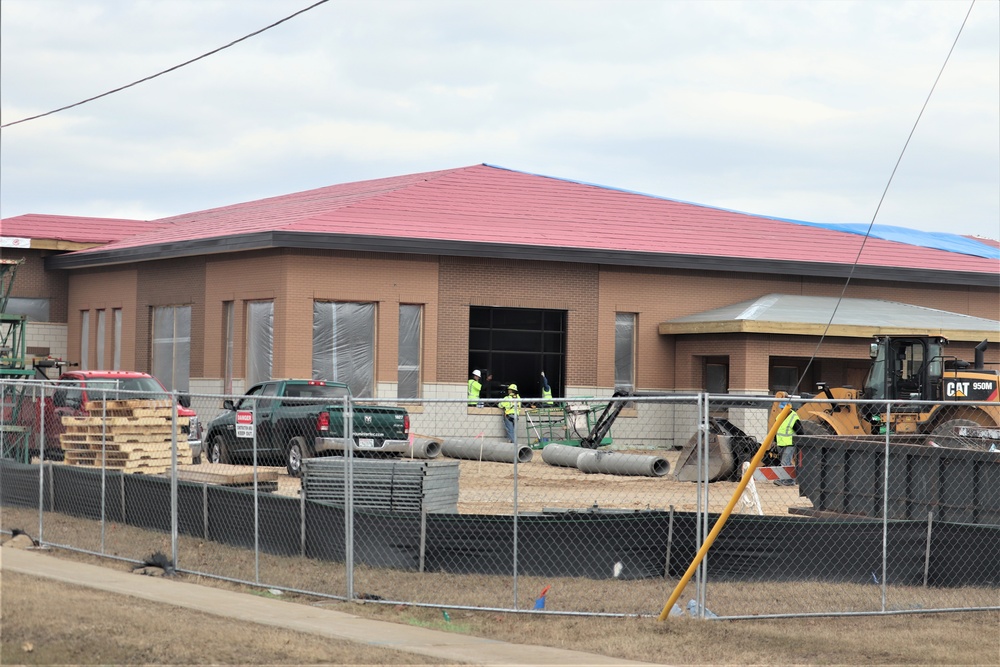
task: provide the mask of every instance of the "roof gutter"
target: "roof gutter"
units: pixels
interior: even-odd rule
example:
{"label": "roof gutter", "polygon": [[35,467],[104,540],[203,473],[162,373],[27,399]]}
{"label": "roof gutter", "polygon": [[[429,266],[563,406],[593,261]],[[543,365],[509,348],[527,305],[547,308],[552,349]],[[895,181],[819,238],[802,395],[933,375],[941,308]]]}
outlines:
{"label": "roof gutter", "polygon": [[46,268],[70,270],[167,259],[268,249],[292,248],[427,255],[442,255],[610,265],[632,267],[810,276],[895,281],[927,284],[932,283],[1000,288],[1000,275],[991,273],[946,271],[910,268],[858,266],[852,271],[852,265],[714,256],[654,253],[585,248],[532,246],[524,245],[357,235],[322,234],[301,232],[269,231],[250,234],[66,254],[46,258]]}

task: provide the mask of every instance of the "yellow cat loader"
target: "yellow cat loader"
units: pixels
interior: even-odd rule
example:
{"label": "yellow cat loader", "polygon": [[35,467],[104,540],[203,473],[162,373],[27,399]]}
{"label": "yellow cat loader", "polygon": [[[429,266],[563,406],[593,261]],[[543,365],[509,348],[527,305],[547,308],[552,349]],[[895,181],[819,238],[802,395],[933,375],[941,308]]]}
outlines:
{"label": "yellow cat loader", "polygon": [[[948,341],[942,336],[911,335],[907,336],[876,336],[870,351],[872,363],[864,388],[832,387],[820,382],[816,396],[802,395],[814,401],[800,403],[785,392],[776,392],[768,424],[773,424],[784,400],[792,400],[800,419],[803,433],[807,435],[868,436],[889,433],[916,443],[953,447],[987,448],[1000,442],[1000,394],[1000,371],[985,368],[984,355],[988,340],[976,346],[974,365],[943,354]],[[739,478],[741,464],[751,459],[759,446],[756,440],[727,420],[711,418],[708,431],[709,445],[708,473],[710,481]],[[681,481],[696,481],[699,477],[696,433],[682,450],[675,468],[675,477]],[[845,402],[859,399],[882,401],[913,401],[893,404],[889,411],[885,403],[858,404]],[[773,446],[761,465],[778,465],[778,457]],[[991,405],[972,405],[971,402],[987,402]]]}
{"label": "yellow cat loader", "polygon": [[[1000,428],[1000,371],[985,368],[984,355],[988,340],[976,346],[974,364],[943,354],[948,341],[942,336],[910,335],[906,336],[877,336],[871,347],[872,365],[863,389],[832,388],[820,382],[815,398],[827,401],[805,403],[797,409],[805,433],[817,435],[876,435],[888,432],[901,435],[935,435],[942,445],[960,445],[952,439],[962,433],[975,437],[977,431]],[[841,401],[854,399],[915,401],[910,403],[895,404],[888,411],[885,404],[856,405]],[[772,423],[779,409],[776,401],[771,410]],[[986,406],[969,404],[983,401],[993,403]],[[776,398],[788,397],[784,392],[776,392]]]}

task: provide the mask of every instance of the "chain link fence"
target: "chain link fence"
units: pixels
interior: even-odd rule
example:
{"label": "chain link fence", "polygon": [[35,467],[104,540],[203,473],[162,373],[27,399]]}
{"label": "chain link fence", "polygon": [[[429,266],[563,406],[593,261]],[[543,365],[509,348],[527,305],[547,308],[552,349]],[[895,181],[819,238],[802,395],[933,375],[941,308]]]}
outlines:
{"label": "chain link fence", "polygon": [[[1000,608],[1000,418],[997,403],[907,403],[794,398],[798,424],[773,425],[779,408],[774,398],[697,395],[671,395],[524,400],[510,443],[498,402],[352,400],[337,386],[314,382],[277,383],[254,396],[168,395],[98,386],[77,397],[56,382],[2,382],[0,530],[22,529],[46,544],[136,562],[162,552],[182,571],[331,598],[461,608],[597,615],[656,615],[704,551],[673,612],[727,618],[821,614],[897,613]],[[765,451],[760,445],[775,427],[778,441]],[[726,521],[709,547],[702,548],[719,520]]]}

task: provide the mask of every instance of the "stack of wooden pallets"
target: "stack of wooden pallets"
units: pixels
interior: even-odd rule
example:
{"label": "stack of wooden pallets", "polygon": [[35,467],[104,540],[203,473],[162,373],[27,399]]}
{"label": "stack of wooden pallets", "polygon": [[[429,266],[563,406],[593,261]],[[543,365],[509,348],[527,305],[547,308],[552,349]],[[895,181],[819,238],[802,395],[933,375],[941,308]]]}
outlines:
{"label": "stack of wooden pallets", "polygon": [[[85,408],[89,416],[66,416],[61,419],[66,431],[59,437],[67,465],[103,467],[129,473],[160,474],[171,468],[172,434],[172,409],[170,400],[110,400],[86,402]],[[185,436],[178,431],[177,446],[178,464],[192,464],[192,454]],[[178,427],[188,424],[188,417],[177,417]]]}

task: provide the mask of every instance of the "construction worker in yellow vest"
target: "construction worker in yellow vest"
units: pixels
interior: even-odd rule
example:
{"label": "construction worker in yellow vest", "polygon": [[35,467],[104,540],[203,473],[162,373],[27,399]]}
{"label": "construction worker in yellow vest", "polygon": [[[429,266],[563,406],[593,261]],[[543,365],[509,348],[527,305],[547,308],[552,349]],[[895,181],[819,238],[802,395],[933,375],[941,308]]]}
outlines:
{"label": "construction worker in yellow vest", "polygon": [[[775,441],[780,453],[780,463],[782,467],[795,465],[795,447],[794,438],[796,434],[801,434],[800,419],[793,407],[780,425],[776,434]],[[774,481],[774,485],[790,486],[795,484],[795,480],[785,479]],[[790,403],[783,401],[778,408],[783,409]]]}
{"label": "construction worker in yellow vest", "polygon": [[512,443],[516,443],[516,421],[520,413],[520,397],[518,393],[518,388],[516,384],[511,384],[507,386],[508,392],[507,396],[497,405],[503,412],[503,423],[508,440]]}
{"label": "construction worker in yellow vest", "polygon": [[468,381],[468,406],[481,406],[480,399],[480,395],[482,387],[481,380],[481,372],[477,369],[472,371],[471,377]]}
{"label": "construction worker in yellow vest", "polygon": [[541,373],[542,383],[542,394],[543,402],[547,404],[553,404],[552,395],[552,391],[548,381],[543,370]]}

